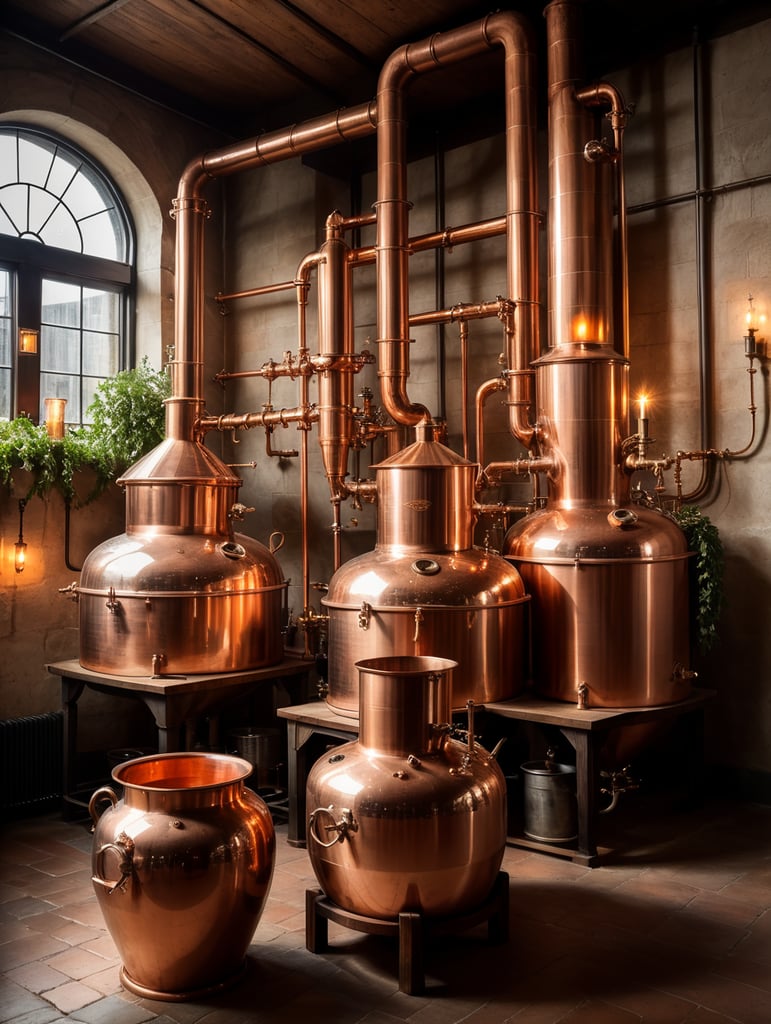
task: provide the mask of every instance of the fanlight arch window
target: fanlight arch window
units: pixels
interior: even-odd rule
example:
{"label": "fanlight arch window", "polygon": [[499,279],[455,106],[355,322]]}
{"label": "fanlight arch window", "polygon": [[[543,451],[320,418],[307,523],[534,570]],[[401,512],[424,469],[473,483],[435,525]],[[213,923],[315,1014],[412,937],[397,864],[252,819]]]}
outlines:
{"label": "fanlight arch window", "polygon": [[[85,422],[86,412],[98,383],[127,366],[130,358],[129,315],[134,283],[134,233],[127,210],[114,184],[90,157],[58,137],[27,126],[0,124],[0,418],[11,418],[23,412],[43,421],[46,397],[66,398],[66,423],[76,425]],[[23,344],[22,331],[33,332]]]}

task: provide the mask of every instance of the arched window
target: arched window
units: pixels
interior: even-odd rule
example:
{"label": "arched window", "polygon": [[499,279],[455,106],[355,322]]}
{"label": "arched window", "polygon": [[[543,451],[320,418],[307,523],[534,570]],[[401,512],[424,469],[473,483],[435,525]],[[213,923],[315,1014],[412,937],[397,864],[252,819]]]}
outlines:
{"label": "arched window", "polygon": [[111,182],[91,158],[52,134],[25,126],[0,124],[0,418],[12,418],[23,411],[42,422],[45,416],[45,398],[66,398],[66,423],[81,425],[98,383],[130,365],[129,313],[134,283],[134,233],[123,201]]}

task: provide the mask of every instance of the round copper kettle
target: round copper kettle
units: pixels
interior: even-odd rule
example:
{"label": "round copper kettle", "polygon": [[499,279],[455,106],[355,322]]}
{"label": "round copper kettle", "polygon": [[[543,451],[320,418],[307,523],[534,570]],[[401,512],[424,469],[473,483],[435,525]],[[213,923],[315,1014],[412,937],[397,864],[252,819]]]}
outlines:
{"label": "round copper kettle", "polygon": [[456,662],[436,657],[396,656],[359,661],[360,739],[334,748],[314,765],[307,780],[308,849],[314,872],[327,897],[348,912],[388,920],[407,910],[432,917],[444,917],[476,909],[489,897],[500,868],[506,840],[506,783],[496,760],[474,741],[471,711],[467,743],[451,737],[449,723],[451,675]]}
{"label": "round copper kettle", "polygon": [[[93,883],[99,905],[122,961],[121,982],[127,989],[150,999],[185,1000],[224,988],[242,976],[247,951],[267,899],[275,862],[275,831],[266,802],[243,785],[253,766],[238,757],[200,753],[150,755],[116,766],[111,777],[124,789],[121,800],[109,786],[95,791],[88,806],[95,823],[92,857]],[[100,805],[107,800],[111,806],[99,816]]]}
{"label": "round copper kettle", "polygon": [[349,560],[334,573],[322,603],[328,616],[328,703],[339,714],[357,716],[359,709],[358,679],[355,666],[361,659],[399,655],[448,657],[459,664],[453,679],[451,707],[460,711],[469,699],[481,703],[512,697],[524,687],[526,660],[525,612],[529,599],[518,570],[494,551],[474,546],[474,486],[478,467],[433,438],[429,424],[423,424],[417,441],[375,467],[378,493],[377,544],[374,550]]}

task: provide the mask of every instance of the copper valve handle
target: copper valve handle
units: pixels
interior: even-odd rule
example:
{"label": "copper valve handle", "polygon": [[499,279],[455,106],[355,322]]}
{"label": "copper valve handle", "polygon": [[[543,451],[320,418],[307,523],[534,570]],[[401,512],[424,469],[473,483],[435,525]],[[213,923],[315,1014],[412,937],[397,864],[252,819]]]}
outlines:
{"label": "copper valve handle", "polygon": [[[338,842],[344,842],[349,833],[358,832],[358,823],[354,821],[351,809],[343,808],[341,814],[341,819],[335,823],[332,804],[326,808],[318,808],[312,812],[309,818],[309,835],[318,845],[324,848],[329,848]],[[317,832],[317,824],[318,816],[324,814],[332,818],[332,824],[325,826],[324,831],[337,833],[330,841],[326,842],[320,838]]]}

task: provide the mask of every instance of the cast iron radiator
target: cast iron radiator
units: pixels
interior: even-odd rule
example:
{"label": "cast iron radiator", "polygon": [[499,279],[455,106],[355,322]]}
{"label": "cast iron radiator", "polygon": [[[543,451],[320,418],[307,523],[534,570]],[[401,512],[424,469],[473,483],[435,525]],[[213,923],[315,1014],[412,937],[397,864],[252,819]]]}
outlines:
{"label": "cast iron radiator", "polygon": [[62,796],[63,713],[59,711],[0,721],[0,809],[4,816],[42,806]]}

